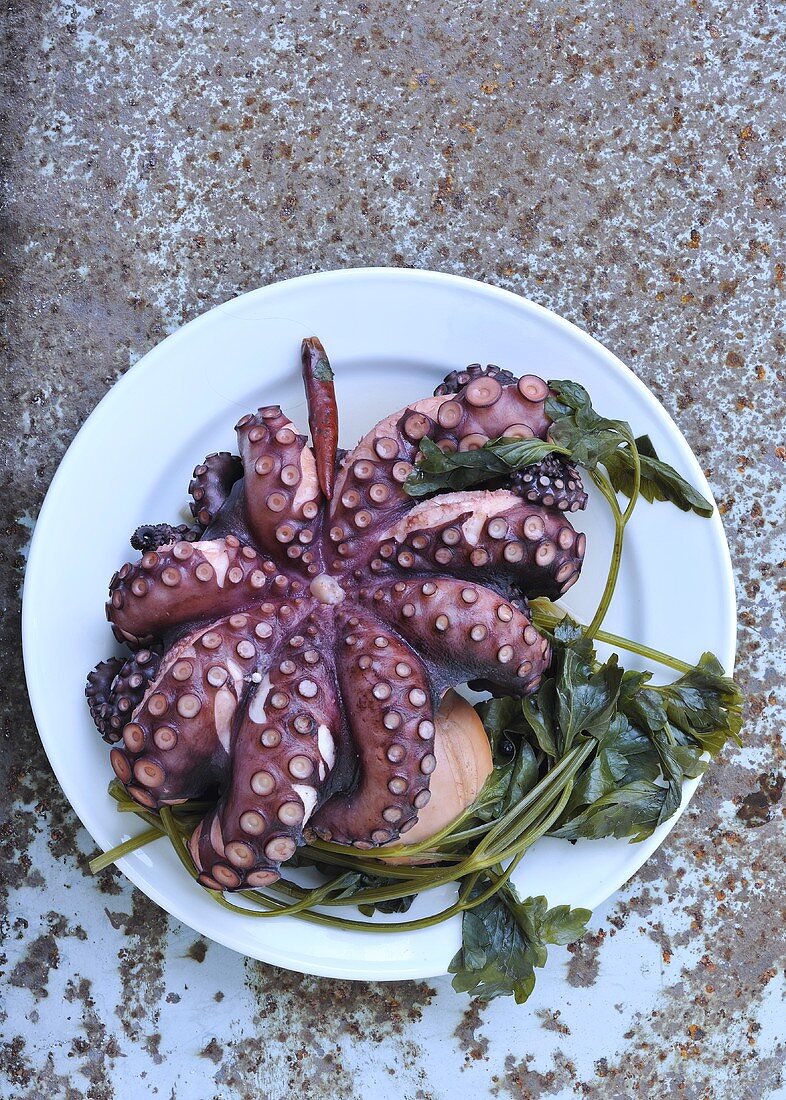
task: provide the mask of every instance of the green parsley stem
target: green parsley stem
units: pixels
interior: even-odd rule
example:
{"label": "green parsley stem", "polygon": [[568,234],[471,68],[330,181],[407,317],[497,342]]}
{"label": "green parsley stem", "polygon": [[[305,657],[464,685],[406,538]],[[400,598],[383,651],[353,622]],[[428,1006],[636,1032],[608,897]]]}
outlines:
{"label": "green parsley stem", "polygon": [[622,517],[623,527],[630,519],[639,497],[641,480],[641,464],[639,452],[634,437],[626,434],[633,465],[633,486],[628,504]]}
{"label": "green parsley stem", "polygon": [[[529,849],[536,840],[547,833],[552,826],[558,821],[570,798],[573,788],[573,776],[570,781],[562,792],[556,805],[544,815],[540,821],[525,833],[517,838],[516,845],[507,851],[503,851],[500,855],[500,861],[503,862],[512,856],[515,851],[522,854]],[[581,762],[594,750],[594,746],[587,745],[588,751],[584,755]],[[520,848],[521,843],[525,846]]]}
{"label": "green parsley stem", "polygon": [[605,497],[611,508],[615,525],[615,532],[611,558],[607,579],[599,605],[591,622],[584,632],[589,639],[594,639],[598,630],[603,622],[615,590],[621,561],[625,523],[613,488],[607,477],[598,470],[594,470],[591,475],[594,482]]}
{"label": "green parsley stem", "polygon": [[[314,905],[353,906],[395,900],[469,877],[473,879],[504,859],[510,858],[517,863],[527,849],[559,816],[572,788],[573,777],[593,745],[587,743],[568,754],[523,800],[504,815],[493,829],[489,829],[475,850],[455,865],[430,868],[419,867],[397,868],[383,866],[379,870],[390,877],[400,877],[400,881],[357,892],[345,898],[330,896],[343,888],[340,876],[310,891],[283,880],[274,886],[296,898],[289,905],[262,891],[240,891],[241,895],[263,905],[263,909],[247,910],[228,901],[216,891],[209,892],[227,908],[260,917],[290,915],[310,919],[316,915],[310,910]],[[189,857],[185,836],[190,827],[177,820],[171,807],[162,807],[157,817],[138,806],[140,817],[154,819],[150,829],[101,857],[103,866],[162,835],[167,835],[184,867],[192,878],[196,878],[196,871]],[[477,898],[469,902],[467,890],[454,905],[440,913],[409,922],[389,922],[390,930],[429,926],[479,902]],[[341,927],[356,926],[369,930],[389,930],[380,923],[349,922],[319,913],[321,923],[342,920]],[[113,795],[120,804],[130,800],[124,792],[113,790]],[[354,867],[347,854],[341,861],[345,866]],[[342,858],[333,853],[324,853],[330,858]]]}
{"label": "green parsley stem", "polygon": [[407,879],[421,873],[425,878],[431,873],[428,866],[421,867],[401,865],[395,865],[387,861],[367,862],[362,858],[367,852],[354,852],[350,855],[340,854],[336,845],[337,852],[325,852],[312,843],[303,850],[303,854],[320,870],[320,865],[327,864],[352,870],[358,871],[360,862],[364,863],[362,869],[368,873],[394,879]]}
{"label": "green parsley stem", "polygon": [[691,664],[648,646],[606,631],[598,630],[595,636],[598,641],[614,646],[619,647],[668,667],[683,674],[689,673],[694,668]]}
{"label": "green parsley stem", "polygon": [[160,828],[151,827],[147,830],[125,841],[91,860],[89,866],[91,873],[96,874],[130,853],[160,838],[164,834]]}
{"label": "green parsley stem", "polygon": [[[614,633],[599,628],[594,636],[597,641],[631,652],[663,665],[683,674],[689,673],[694,668],[691,664],[664,652]],[[552,629],[568,614],[557,604],[539,598],[531,602],[534,626],[541,628]],[[585,633],[587,628],[580,627]]]}

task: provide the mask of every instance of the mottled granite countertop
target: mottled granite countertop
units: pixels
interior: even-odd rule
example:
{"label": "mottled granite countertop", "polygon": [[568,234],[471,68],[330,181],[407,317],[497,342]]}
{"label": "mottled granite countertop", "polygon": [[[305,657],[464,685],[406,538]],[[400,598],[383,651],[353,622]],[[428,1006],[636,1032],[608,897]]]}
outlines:
{"label": "mottled granite countertop", "polygon": [[[488,4],[464,0],[276,2],[11,2],[5,10],[6,186],[2,300],[5,307],[2,436],[2,858],[3,926],[0,1094],[16,1098],[157,1096],[182,1100],[239,1097],[618,1097],[662,1095],[742,1100],[784,1096],[786,913],[783,789],[786,411],[785,215],[786,19],[782,3],[701,0]],[[44,492],[70,440],[100,397],[133,362],[184,321],[247,289],[304,272],[356,265],[417,265],[479,278],[524,293],[598,336],[649,385],[676,419],[704,466],[724,515],[737,575],[740,619],[738,674],[749,696],[745,748],[727,751],[666,843],[629,884],[594,916],[591,933],[575,948],[556,952],[527,1007],[471,1002],[452,993],[448,979],[376,986],[307,978],[243,959],[173,921],[113,870],[90,878],[86,862],[96,849],[58,789],[37,738],[25,693],[18,636],[25,553]]]}

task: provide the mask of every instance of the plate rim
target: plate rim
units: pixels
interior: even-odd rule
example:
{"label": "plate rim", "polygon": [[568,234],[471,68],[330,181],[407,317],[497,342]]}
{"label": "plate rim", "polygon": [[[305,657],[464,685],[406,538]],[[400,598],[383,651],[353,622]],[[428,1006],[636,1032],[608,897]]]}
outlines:
{"label": "plate rim", "polygon": [[[84,813],[75,806],[67,792],[59,768],[50,757],[42,729],[41,708],[37,699],[37,684],[31,670],[34,645],[32,597],[40,559],[44,558],[43,532],[61,481],[68,475],[69,456],[78,449],[79,441],[98,417],[105,402],[115,401],[131,378],[154,369],[160,356],[202,325],[252,299],[259,299],[286,286],[294,289],[357,280],[422,283],[493,298],[560,328],[626,379],[676,445],[694,481],[715,507],[710,522],[720,551],[719,598],[730,608],[730,627],[723,652],[717,654],[727,673],[733,674],[736,655],[737,604],[731,555],[717,504],[699,462],[676,422],[635,372],[592,335],[554,311],[518,293],[480,280],[426,269],[370,266],[332,269],[275,281],[243,292],[199,314],[154,345],[110,387],[80,427],[59,462],[37,516],[26,563],[22,601],[22,650],[28,694],[37,730],[48,761],[71,808],[98,847],[104,849],[95,834],[103,831],[97,818],[89,812],[89,800]],[[115,864],[132,883],[174,918],[208,938],[250,957],[308,974],[357,980],[427,979],[445,974],[444,968],[430,969],[400,957],[386,973],[359,973],[333,959],[323,967],[310,960],[300,963],[265,944],[252,956],[229,937],[218,936],[214,927],[208,931],[197,916],[191,915],[147,880],[142,886],[132,864],[125,858]],[[610,891],[605,883],[592,901],[593,910],[624,886],[664,841],[680,819],[701,781],[701,777],[685,782],[679,811],[644,841],[635,846],[636,858]]]}

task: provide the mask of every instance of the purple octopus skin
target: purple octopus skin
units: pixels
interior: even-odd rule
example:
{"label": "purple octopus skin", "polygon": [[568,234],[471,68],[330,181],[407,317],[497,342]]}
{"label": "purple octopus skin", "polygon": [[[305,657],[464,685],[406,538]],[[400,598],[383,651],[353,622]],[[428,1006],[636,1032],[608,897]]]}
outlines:
{"label": "purple octopus skin", "polygon": [[[135,801],[151,810],[218,790],[218,803],[192,834],[190,850],[201,884],[229,890],[272,883],[300,844],[314,836],[365,849],[406,834],[431,796],[436,709],[447,688],[472,680],[520,697],[535,690],[550,659],[549,644],[530,623],[525,596],[558,596],[577,580],[586,543],[559,509],[524,500],[508,489],[448,493],[418,503],[403,489],[425,435],[447,451],[476,446],[499,435],[545,438],[549,423],[543,407],[549,387],[533,374],[511,383],[507,375],[479,372],[456,392],[425,398],[381,421],[339,462],[331,502],[320,491],[315,454],[278,406],[266,406],[237,424],[240,459],[214,455],[197,468],[197,520],[207,526],[200,541],[169,541],[120,569],[111,580],[107,615],[117,638],[137,651],[158,645],[164,654],[110,754],[113,768]],[[110,663],[90,675],[91,710],[104,722],[101,706],[120,707],[112,693],[120,670]],[[320,462],[335,462],[336,455],[320,454]]]}

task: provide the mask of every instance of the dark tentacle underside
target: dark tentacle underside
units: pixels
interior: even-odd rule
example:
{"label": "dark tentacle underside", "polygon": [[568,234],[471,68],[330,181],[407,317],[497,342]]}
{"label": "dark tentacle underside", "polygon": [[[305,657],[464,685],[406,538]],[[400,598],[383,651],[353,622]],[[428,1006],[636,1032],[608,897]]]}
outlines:
{"label": "dark tentacle underside", "polygon": [[189,492],[192,496],[191,511],[199,526],[204,530],[211,526],[217,514],[227,499],[233,486],[243,476],[243,467],[240,457],[226,452],[219,452],[208,455],[194,470],[193,477],[189,485]]}
{"label": "dark tentacle underside", "polygon": [[474,363],[461,370],[455,370],[448,373],[434,392],[434,396],[442,396],[456,394],[470,382],[478,378],[489,377],[495,379],[503,385],[511,385],[516,383],[517,379],[512,373],[493,364],[488,364],[485,368],[479,363]]}
{"label": "dark tentacle underside", "polygon": [[129,658],[113,658],[101,663],[89,674],[86,687],[86,694],[91,715],[95,724],[105,741],[111,744],[118,742],[122,736],[122,730],[143,698],[156,674],[161,658],[157,651],[141,649]]}
{"label": "dark tentacle underside", "polygon": [[561,456],[549,455],[539,463],[514,472],[500,487],[509,489],[530,503],[541,505],[545,508],[554,508],[560,511],[574,513],[585,508],[588,499],[579,470],[565,461]]}
{"label": "dark tentacle underside", "polygon": [[164,545],[177,541],[193,542],[198,540],[201,536],[202,530],[197,526],[190,527],[184,523],[176,526],[165,523],[151,525],[140,525],[134,532],[130,539],[131,547],[142,553],[153,551]]}
{"label": "dark tentacle underside", "polygon": [[[103,739],[109,743],[119,740],[122,735],[122,724],[113,704],[112,684],[125,662],[123,658],[113,657],[101,662],[88,674],[85,692],[92,719]],[[114,716],[119,726],[114,730],[110,722]]]}

